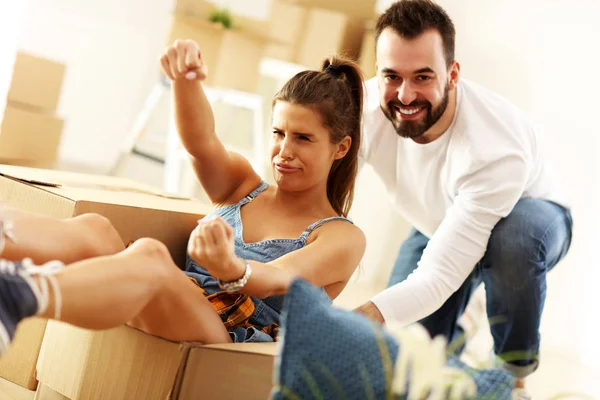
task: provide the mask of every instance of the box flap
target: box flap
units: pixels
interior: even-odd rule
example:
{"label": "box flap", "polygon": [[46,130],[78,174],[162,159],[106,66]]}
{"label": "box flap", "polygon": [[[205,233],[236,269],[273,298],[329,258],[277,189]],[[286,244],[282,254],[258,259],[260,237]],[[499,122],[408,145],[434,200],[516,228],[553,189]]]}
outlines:
{"label": "box flap", "polygon": [[219,344],[205,345],[200,348],[203,349],[210,349],[241,353],[254,354],[273,356],[277,354],[279,348],[278,343],[273,342],[267,343],[235,343]]}
{"label": "box flap", "polygon": [[147,185],[123,178],[58,171],[12,166],[0,165],[0,175],[23,183],[35,186],[41,189],[75,201],[85,201],[95,203],[104,203],[163,210],[175,210],[179,212],[185,212],[204,215],[212,211],[213,207],[197,200],[163,193]]}

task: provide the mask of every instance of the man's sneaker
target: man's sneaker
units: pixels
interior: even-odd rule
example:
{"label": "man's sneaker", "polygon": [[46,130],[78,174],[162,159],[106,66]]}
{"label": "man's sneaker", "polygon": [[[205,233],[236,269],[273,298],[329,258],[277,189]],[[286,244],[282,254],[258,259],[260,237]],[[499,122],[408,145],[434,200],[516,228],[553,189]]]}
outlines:
{"label": "man's sneaker", "polygon": [[30,259],[25,259],[21,262],[14,262],[0,259],[0,356],[5,352],[13,338],[18,323],[24,318],[45,312],[47,308],[49,299],[49,286],[52,286],[55,300],[55,318],[60,320],[60,312],[62,308],[60,290],[54,274],[64,266],[60,261],[53,261],[40,266],[35,265]]}

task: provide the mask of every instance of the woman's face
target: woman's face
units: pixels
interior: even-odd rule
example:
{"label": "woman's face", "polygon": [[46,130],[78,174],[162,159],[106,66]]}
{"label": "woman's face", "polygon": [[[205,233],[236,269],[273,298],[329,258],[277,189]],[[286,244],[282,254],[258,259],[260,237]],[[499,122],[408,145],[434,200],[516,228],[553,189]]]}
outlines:
{"label": "woman's face", "polygon": [[314,108],[283,101],[277,101],[273,109],[273,129],[271,141],[271,164],[274,178],[280,188],[290,191],[302,191],[319,184],[326,186],[328,175],[334,161],[344,156],[350,147],[351,140],[348,136],[338,144],[331,143],[329,130],[323,125],[323,119],[320,113]]}

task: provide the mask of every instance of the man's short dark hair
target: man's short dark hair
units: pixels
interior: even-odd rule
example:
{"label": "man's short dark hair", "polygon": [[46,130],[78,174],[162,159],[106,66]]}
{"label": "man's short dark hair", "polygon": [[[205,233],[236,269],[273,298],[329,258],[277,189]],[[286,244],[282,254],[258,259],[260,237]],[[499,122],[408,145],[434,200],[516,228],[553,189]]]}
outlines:
{"label": "man's short dark hair", "polygon": [[434,29],[438,31],[442,37],[446,62],[448,66],[454,61],[455,41],[455,27],[450,17],[442,7],[430,0],[401,0],[392,4],[379,18],[376,25],[375,34],[376,43],[383,30],[389,27],[400,36],[407,39],[412,39],[417,37],[429,29]]}

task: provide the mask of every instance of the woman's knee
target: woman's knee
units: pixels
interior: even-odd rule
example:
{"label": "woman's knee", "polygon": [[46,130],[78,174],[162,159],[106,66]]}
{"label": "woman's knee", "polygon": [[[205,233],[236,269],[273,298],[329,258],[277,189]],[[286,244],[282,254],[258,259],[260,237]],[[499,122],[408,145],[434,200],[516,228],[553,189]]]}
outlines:
{"label": "woman's knee", "polygon": [[170,257],[169,251],[165,244],[158,240],[157,239],[145,237],[146,238],[141,238],[132,243],[128,248],[128,251],[137,252],[142,253],[150,257],[159,259],[163,258]]}
{"label": "woman's knee", "polygon": [[95,213],[87,213],[74,218],[70,221],[84,228],[80,230],[83,236],[84,249],[88,258],[90,257],[114,254],[124,249],[124,245],[120,236],[108,218]]}
{"label": "woman's knee", "polygon": [[148,272],[168,282],[172,273],[182,273],[180,269],[175,265],[168,249],[163,243],[158,240],[151,238],[142,238],[135,241],[131,246],[127,248],[126,253],[135,257],[142,257],[147,260]]}

